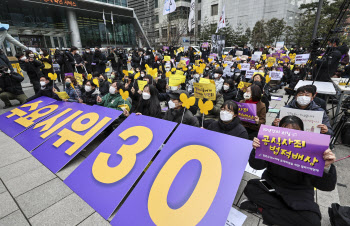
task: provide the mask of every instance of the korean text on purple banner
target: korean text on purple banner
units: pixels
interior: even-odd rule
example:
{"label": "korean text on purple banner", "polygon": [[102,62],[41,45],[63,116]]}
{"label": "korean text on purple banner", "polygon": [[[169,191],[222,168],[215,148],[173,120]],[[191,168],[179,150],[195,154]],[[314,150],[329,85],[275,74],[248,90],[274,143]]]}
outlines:
{"label": "korean text on purple banner", "polygon": [[256,104],[241,103],[237,102],[236,102],[238,106],[238,117],[243,121],[250,123],[255,123],[255,118],[257,115]]}

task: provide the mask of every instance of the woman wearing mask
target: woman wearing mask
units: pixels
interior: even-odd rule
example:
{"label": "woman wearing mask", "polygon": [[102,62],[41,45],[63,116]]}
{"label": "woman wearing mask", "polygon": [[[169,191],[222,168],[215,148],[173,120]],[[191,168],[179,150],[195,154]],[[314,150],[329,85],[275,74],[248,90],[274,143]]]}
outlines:
{"label": "woman wearing mask", "polygon": [[102,74],[100,74],[99,77],[99,90],[102,96],[106,95],[107,94],[108,94],[110,86],[109,82],[107,81],[106,76],[105,76]]}
{"label": "woman wearing mask", "polygon": [[[254,137],[253,149],[250,155],[249,162],[250,166],[257,170],[261,170],[266,169],[261,177],[276,191],[272,192],[267,191],[258,179],[251,179],[243,191],[247,198],[240,203],[240,208],[252,213],[261,213],[265,225],[321,225],[321,214],[319,206],[314,200],[314,190],[317,189],[323,191],[331,191],[335,189],[337,180],[336,168],[333,164],[336,158],[330,149],[325,150],[323,154],[325,165],[322,178],[291,169],[263,160],[255,158],[257,148],[261,147],[261,141]],[[304,125],[301,119],[295,116],[286,116],[279,122],[279,127],[304,131]]]}
{"label": "woman wearing mask", "polygon": [[66,76],[65,79],[65,90],[68,95],[69,95],[69,99],[65,99],[62,101],[69,102],[78,102],[82,103],[82,101],[81,96],[82,98],[80,87],[78,86],[76,81],[74,77],[72,76]]}
{"label": "woman wearing mask", "polygon": [[229,100],[234,100],[237,94],[237,91],[234,90],[234,83],[232,79],[226,79],[224,82],[224,84],[222,90],[220,92],[223,96],[225,102]]}
{"label": "woman wearing mask", "polygon": [[53,62],[51,57],[48,51],[47,50],[43,50],[42,53],[44,54],[40,55],[41,59],[40,60],[44,66],[44,68],[42,68],[42,73],[46,76],[48,76],[49,73],[54,73],[53,66]]}
{"label": "woman wearing mask", "polygon": [[143,90],[142,95],[138,104],[135,111],[137,115],[144,115],[157,118],[161,118],[161,110],[160,103],[158,99],[158,92],[156,88],[152,85],[146,85]]}
{"label": "woman wearing mask", "polygon": [[194,92],[193,85],[194,83],[198,83],[200,79],[202,76],[196,72],[194,73],[196,74],[194,74],[192,79],[189,81],[188,81],[186,85],[187,85],[187,90],[190,95]]}
{"label": "woman wearing mask", "polygon": [[242,126],[241,121],[238,116],[238,104],[231,100],[227,100],[223,105],[221,109],[220,115],[220,119],[217,121],[212,122],[209,126],[208,129],[209,130],[221,133],[246,139],[248,139],[248,134],[245,128],[245,127]]}
{"label": "woman wearing mask", "polygon": [[243,125],[246,129],[249,135],[249,139],[251,140],[255,137],[257,136],[261,124],[265,124],[266,122],[266,108],[265,104],[261,101],[262,95],[262,91],[260,87],[256,85],[251,85],[253,86],[248,87],[246,93],[243,94],[244,100],[240,101],[242,103],[256,104],[257,114],[255,118],[255,123],[242,122]]}
{"label": "woman wearing mask", "polygon": [[96,49],[94,54],[93,57],[93,62],[95,67],[95,71],[96,71],[100,74],[106,73],[105,72],[107,60],[106,56],[100,51],[102,50]]}
{"label": "woman wearing mask", "polygon": [[[111,108],[122,111],[124,111],[124,103],[130,108],[125,110],[129,111],[131,107],[131,105],[127,99],[125,102],[119,92],[120,89],[123,89],[124,85],[123,83],[117,83],[117,81],[113,81],[113,82],[109,88],[109,93],[102,97],[102,98],[99,96],[98,95],[96,100],[98,105],[106,107]],[[125,111],[124,114],[125,116]]]}
{"label": "woman wearing mask", "polygon": [[30,83],[34,85],[33,86],[35,93],[37,93],[39,92],[41,87],[40,84],[40,78],[43,74],[41,71],[41,69],[45,66],[40,62],[42,61],[37,60],[35,54],[30,50],[26,50],[26,56],[21,56],[22,61],[21,59],[19,62],[21,69],[27,72],[27,74],[30,80]]}
{"label": "woman wearing mask", "polygon": [[80,103],[84,103],[91,106],[97,104],[96,100],[98,95],[96,91],[96,86],[91,80],[87,80],[84,86],[84,93],[82,95],[82,102]]}

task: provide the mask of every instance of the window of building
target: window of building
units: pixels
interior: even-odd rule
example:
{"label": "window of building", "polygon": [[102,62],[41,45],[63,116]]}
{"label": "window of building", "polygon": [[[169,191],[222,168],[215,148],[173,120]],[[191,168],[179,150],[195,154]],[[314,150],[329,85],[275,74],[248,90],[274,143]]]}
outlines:
{"label": "window of building", "polygon": [[218,4],[214,4],[216,5],[212,5],[211,8],[211,16],[219,15],[218,14]]}
{"label": "window of building", "polygon": [[198,10],[198,20],[201,20],[201,10]]}
{"label": "window of building", "polygon": [[158,0],[155,0],[155,8],[158,8]]}
{"label": "window of building", "polygon": [[162,37],[165,38],[167,37],[167,29],[166,28],[162,28]]}
{"label": "window of building", "polygon": [[159,38],[160,34],[159,36],[159,30],[155,30],[154,36],[155,38]]}
{"label": "window of building", "polygon": [[200,34],[201,32],[201,25],[198,25],[197,27],[198,31],[197,29],[197,34]]}
{"label": "window of building", "polygon": [[155,15],[155,23],[159,23],[159,15]]}

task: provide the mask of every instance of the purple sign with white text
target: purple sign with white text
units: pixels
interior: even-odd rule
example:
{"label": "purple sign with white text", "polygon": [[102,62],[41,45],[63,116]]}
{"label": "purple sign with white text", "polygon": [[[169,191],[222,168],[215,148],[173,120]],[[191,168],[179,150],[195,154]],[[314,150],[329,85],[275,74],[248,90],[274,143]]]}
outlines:
{"label": "purple sign with white text", "polygon": [[240,183],[249,157],[252,143],[251,141],[186,125],[181,124],[174,133],[119,210],[111,222],[112,225],[141,225],[145,226],[152,225],[225,225],[227,218]]}
{"label": "purple sign with white text", "polygon": [[70,161],[84,148],[115,120],[123,113],[117,110],[98,106],[92,106],[80,104],[81,105],[73,105],[70,107],[78,116],[61,127],[61,131],[52,136],[36,149],[32,153],[32,155],[53,172],[56,173]]}
{"label": "purple sign with white text", "polygon": [[330,136],[328,135],[319,134],[284,128],[271,126],[261,125],[258,136],[261,147],[256,149],[256,158],[261,159],[295,170],[317,176],[322,177],[325,165],[325,162],[323,158],[323,153],[328,149],[330,141]]}
{"label": "purple sign with white text", "polygon": [[12,138],[14,137],[39,121],[51,114],[58,109],[57,105],[49,107],[46,106],[55,102],[57,103],[57,101],[51,98],[45,97],[41,97],[20,106],[5,113],[0,116],[0,130]]}
{"label": "purple sign with white text", "polygon": [[176,123],[145,116],[139,116],[132,114],[74,171],[64,182],[85,201],[107,220],[113,212],[151,160],[166,139],[175,127]]}
{"label": "purple sign with white text", "polygon": [[245,121],[246,122],[255,124],[256,123],[255,118],[257,115],[257,113],[256,104],[242,103],[236,102],[238,106],[238,115],[241,121]]}

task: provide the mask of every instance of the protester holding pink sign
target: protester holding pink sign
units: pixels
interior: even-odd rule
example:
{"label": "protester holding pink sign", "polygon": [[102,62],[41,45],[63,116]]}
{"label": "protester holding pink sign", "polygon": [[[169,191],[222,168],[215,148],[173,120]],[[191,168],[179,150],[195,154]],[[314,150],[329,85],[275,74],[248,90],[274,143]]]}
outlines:
{"label": "protester holding pink sign", "polygon": [[[331,191],[335,188],[337,179],[335,166],[332,164],[335,160],[335,156],[329,148],[328,150],[329,139],[326,135],[314,134],[308,133],[308,136],[302,131],[304,126],[302,120],[295,116],[287,116],[280,121],[280,128],[265,126],[261,127],[260,135],[269,137],[270,142],[262,139],[255,138],[253,144],[253,149],[250,156],[249,163],[251,167],[257,170],[266,169],[262,176],[262,180],[258,179],[250,180],[245,188],[244,193],[248,199],[241,202],[240,208],[254,213],[262,213],[264,224],[273,225],[321,225],[321,215],[319,207],[314,200],[314,188],[324,191]],[[257,159],[266,154],[261,150],[268,147],[268,155],[273,157],[266,160]],[[276,149],[271,151],[272,143],[276,144],[279,149],[279,142],[281,145],[281,152]],[[308,169],[318,169],[323,175],[322,177],[313,175],[316,171]],[[314,141],[316,136],[322,136],[322,138],[317,140],[317,145]],[[317,158],[318,162],[313,162],[314,158]],[[296,169],[297,165],[299,165],[299,170]],[[273,162],[277,159],[278,163]],[[288,142],[284,140],[288,138]]]}

